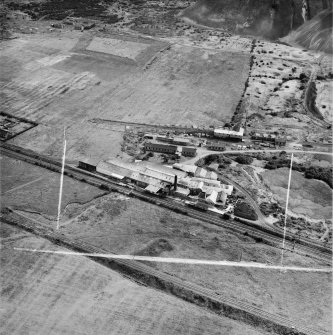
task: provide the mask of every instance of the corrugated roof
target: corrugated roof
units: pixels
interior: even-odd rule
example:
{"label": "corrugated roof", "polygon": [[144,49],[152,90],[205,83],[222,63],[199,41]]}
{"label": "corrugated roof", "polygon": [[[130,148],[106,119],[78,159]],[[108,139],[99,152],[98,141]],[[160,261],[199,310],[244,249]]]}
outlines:
{"label": "corrugated roof", "polygon": [[161,188],[161,187],[153,185],[149,185],[144,189],[147,191],[151,193],[152,193],[156,194]]}
{"label": "corrugated roof", "polygon": [[175,163],[174,165],[173,163],[173,168],[176,169],[178,169],[189,173],[193,173],[194,174],[198,167],[194,165],[183,164]]}
{"label": "corrugated roof", "polygon": [[215,180],[204,178],[195,177],[195,178],[191,179],[195,181],[200,181],[204,183],[204,185],[209,186],[221,187],[219,186],[221,185],[220,181],[216,180]]}
{"label": "corrugated roof", "polygon": [[138,172],[133,172],[130,177],[132,179],[137,181],[142,182],[156,186],[163,187],[163,186],[160,180],[157,179],[143,174]]}
{"label": "corrugated roof", "polygon": [[126,167],[121,167],[123,166],[116,165],[108,161],[107,162],[103,161],[102,161],[97,164],[97,169],[96,167],[97,172],[107,175],[115,174],[120,175],[125,177],[129,177],[131,175],[132,171],[132,170]]}
{"label": "corrugated roof", "polygon": [[185,188],[178,187],[176,191],[175,190],[176,195],[177,193],[183,195],[187,196],[190,192],[190,190]]}
{"label": "corrugated roof", "polygon": [[171,174],[168,174],[164,172],[160,171],[147,167],[146,168],[144,172],[143,170],[143,173],[152,177],[168,182],[173,183],[175,178],[175,175]]}

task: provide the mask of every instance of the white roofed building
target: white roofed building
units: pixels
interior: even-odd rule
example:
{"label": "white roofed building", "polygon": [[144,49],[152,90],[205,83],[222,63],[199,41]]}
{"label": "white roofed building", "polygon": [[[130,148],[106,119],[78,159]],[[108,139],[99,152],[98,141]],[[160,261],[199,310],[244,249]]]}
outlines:
{"label": "white roofed building", "polygon": [[214,131],[214,136],[221,138],[227,138],[242,139],[244,135],[244,128],[240,128],[239,131],[232,130],[221,128],[215,128]]}

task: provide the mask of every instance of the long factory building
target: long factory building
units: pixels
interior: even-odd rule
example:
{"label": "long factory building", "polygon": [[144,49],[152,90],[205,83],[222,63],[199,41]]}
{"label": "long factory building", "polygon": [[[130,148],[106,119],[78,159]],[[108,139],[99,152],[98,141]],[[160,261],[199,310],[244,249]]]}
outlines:
{"label": "long factory building", "polygon": [[129,163],[120,160],[114,159],[99,161],[96,165],[96,161],[91,160],[83,160],[79,162],[79,167],[86,170],[99,173],[115,180],[134,185],[151,193],[157,194],[162,193],[169,194],[173,194],[177,197],[185,198],[190,196],[194,197],[203,196],[210,204],[224,206],[227,198],[233,192],[233,186],[222,184],[217,180],[217,176],[215,172],[211,172],[193,165],[174,164],[172,168],[147,162]]}

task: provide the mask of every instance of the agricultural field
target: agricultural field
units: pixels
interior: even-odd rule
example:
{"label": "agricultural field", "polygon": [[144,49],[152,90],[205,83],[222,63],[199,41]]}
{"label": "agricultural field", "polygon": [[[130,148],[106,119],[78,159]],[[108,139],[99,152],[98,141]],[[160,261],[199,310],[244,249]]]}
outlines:
{"label": "agricultural field", "polygon": [[116,131],[108,129],[100,130],[91,120],[97,118],[156,124],[170,124],[177,123],[191,125],[222,125],[226,122],[230,122],[241,95],[249,70],[249,54],[197,48],[140,37],[129,35],[94,33],[89,32],[66,31],[56,34],[47,33],[21,37],[17,39],[4,42],[1,58],[4,63],[5,73],[0,90],[4,103],[1,108],[12,115],[40,123],[37,127],[11,140],[10,142],[49,155],[56,156],[61,152],[63,127],[67,127],[68,141],[71,145],[67,158],[74,161],[87,156],[96,158],[115,157],[121,153],[122,129]]}
{"label": "agricultural field", "polygon": [[[10,207],[14,209],[18,209],[24,211],[41,213],[52,220],[56,218],[59,194],[60,174],[17,160],[2,156],[0,159],[1,173],[1,208]],[[96,197],[100,196],[104,193],[97,188],[65,176],[64,181],[62,208],[63,211],[69,203],[86,203]]]}
{"label": "agricultural field", "polygon": [[[121,195],[112,193],[85,204],[68,204],[62,216],[60,230],[65,236],[97,246],[118,254],[128,254],[167,257],[237,261],[241,259],[245,261],[253,261],[271,264],[280,264],[280,249],[265,245],[245,236],[238,236],[222,228],[214,227],[194,219],[174,213],[160,207]],[[301,274],[294,272],[286,272],[214,267],[157,263],[147,263],[155,268],[189,281],[209,288],[213,290],[271,312],[283,315],[290,319],[312,327],[316,318],[315,327],[330,330],[330,276],[321,274]],[[303,266],[323,266],[323,263],[297,253],[285,252],[285,264]],[[40,215],[32,213],[24,213],[32,220],[40,220]]]}
{"label": "agricultural field", "polygon": [[68,256],[48,254],[29,253],[13,249],[17,247],[56,250],[61,248],[45,240],[2,223],[0,232],[2,248],[1,255],[1,290],[2,312],[0,318],[0,330],[2,334],[24,335],[63,334],[97,334],[101,335],[118,334],[147,335],[162,334],[184,334],[195,335],[204,334],[208,335],[226,333],[233,335],[237,335],[243,332],[252,335],[259,335],[258,331],[251,327],[226,318],[218,316],[198,307],[171,296],[135,283],[115,272],[83,256]]}

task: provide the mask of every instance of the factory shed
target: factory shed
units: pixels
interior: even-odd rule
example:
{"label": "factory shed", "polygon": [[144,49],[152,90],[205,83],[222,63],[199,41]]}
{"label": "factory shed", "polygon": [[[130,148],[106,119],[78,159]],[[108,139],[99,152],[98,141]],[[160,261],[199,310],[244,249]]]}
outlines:
{"label": "factory shed", "polygon": [[156,136],[156,140],[163,142],[165,142],[169,143],[173,142],[173,138],[168,136],[161,135],[157,135],[159,136]]}
{"label": "factory shed", "polygon": [[195,177],[197,178],[192,178],[193,181],[202,182],[204,183],[202,184],[206,186],[217,187],[221,187],[221,182],[217,180],[213,180],[205,178]]}
{"label": "factory shed", "polygon": [[161,173],[165,173],[165,174],[174,176],[176,175],[180,178],[182,178],[186,176],[187,175],[186,172],[185,172],[178,170],[173,169],[172,166],[162,165],[151,162],[145,161],[143,161],[138,164],[142,170],[142,171],[146,171],[143,169],[147,168],[153,170],[159,171]]}
{"label": "factory shed", "polygon": [[197,170],[197,166],[193,165],[191,165],[175,163],[174,165],[173,163],[173,168],[177,170],[180,170],[188,173],[194,175],[196,170]]}
{"label": "factory shed", "polygon": [[221,143],[211,143],[207,145],[207,149],[214,151],[224,151],[225,149],[225,144]]}
{"label": "factory shed", "polygon": [[102,161],[98,163],[96,170],[97,172],[108,176],[117,175],[121,176],[128,177],[131,175],[132,171],[129,167],[127,167],[116,161],[108,160],[110,161]]}
{"label": "factory shed", "polygon": [[186,146],[191,144],[191,141],[188,139],[179,137],[175,137],[175,139],[174,137],[172,143],[176,145]]}
{"label": "factory shed", "polygon": [[216,173],[212,171],[207,171],[206,177],[205,177],[206,179],[217,180],[218,177]]}
{"label": "factory shed", "polygon": [[182,198],[186,198],[190,193],[190,190],[186,188],[181,187],[177,187],[177,191],[176,189],[174,193],[176,197],[177,196]]}
{"label": "factory shed", "polygon": [[206,176],[207,170],[206,170],[202,168],[198,167],[195,172],[194,176],[200,178],[205,178]]}
{"label": "factory shed", "polygon": [[217,203],[218,199],[218,197],[219,193],[217,191],[213,190],[210,195],[206,197],[206,201],[209,203],[213,204],[214,206]]}
{"label": "factory shed", "polygon": [[123,180],[125,177],[121,175],[115,173],[111,173],[110,176],[111,177],[118,180]]}
{"label": "factory shed", "polygon": [[139,172],[133,172],[130,177],[131,181],[135,183],[140,187],[146,187],[149,185],[157,186],[161,188],[165,187],[164,186],[164,185],[161,181],[157,179],[146,175]]}
{"label": "factory shed", "polygon": [[98,159],[88,158],[86,159],[80,160],[79,163],[78,167],[81,169],[92,172],[96,172],[96,168],[98,164],[99,160]]}
{"label": "factory shed", "polygon": [[144,189],[148,192],[154,194],[156,194],[163,188],[158,186],[153,185],[149,185]]}
{"label": "factory shed", "polygon": [[147,167],[143,172],[144,174],[149,176],[171,184],[174,183],[175,175],[173,174],[169,174]]}
{"label": "factory shed", "polygon": [[177,146],[172,145],[153,142],[147,142],[144,144],[144,148],[146,151],[150,151],[162,153],[175,154],[177,150]]}
{"label": "factory shed", "polygon": [[183,147],[182,150],[182,155],[186,157],[192,157],[196,156],[197,149],[196,148],[188,147]]}
{"label": "factory shed", "polygon": [[218,128],[214,129],[214,136],[221,138],[240,139],[242,139],[244,135],[244,128],[240,128],[239,131],[232,130],[221,128]]}

